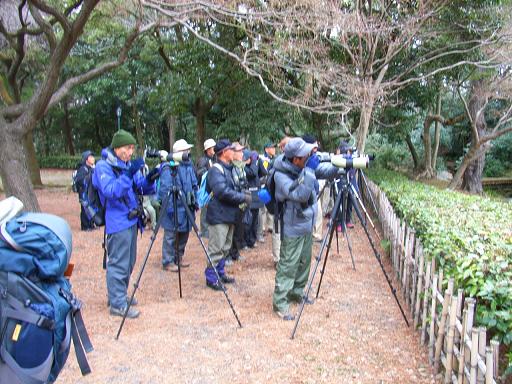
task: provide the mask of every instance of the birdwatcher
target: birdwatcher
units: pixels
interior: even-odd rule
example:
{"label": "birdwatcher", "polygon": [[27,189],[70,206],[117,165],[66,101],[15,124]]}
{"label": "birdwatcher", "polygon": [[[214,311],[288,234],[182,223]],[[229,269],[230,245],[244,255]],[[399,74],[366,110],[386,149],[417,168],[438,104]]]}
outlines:
{"label": "birdwatcher", "polygon": [[[189,267],[189,263],[183,262],[183,258],[190,231],[192,230],[192,224],[188,218],[184,204],[177,195],[173,196],[171,192],[166,211],[160,213],[163,215],[161,224],[164,230],[164,234],[162,246],[162,268],[167,271],[178,272],[178,262],[182,268]],[[177,187],[182,193],[191,212],[195,213],[199,208],[197,201],[198,184],[193,164],[189,159],[177,163],[167,162],[161,165],[160,170],[160,187],[158,193],[159,200],[162,201],[173,187]],[[188,155],[193,145],[187,143],[183,138],[175,142],[172,148],[173,153],[183,153]],[[173,198],[177,198],[176,203],[177,210],[174,212]],[[175,213],[177,220],[177,227],[175,227],[174,218]],[[177,246],[178,255],[176,253],[176,242]]]}
{"label": "birdwatcher", "polygon": [[[152,170],[146,177],[141,171],[145,164],[142,158],[130,160],[135,150],[136,139],[128,132],[121,129],[114,134],[110,147],[105,148],[102,152],[102,159],[98,161],[93,177],[93,184],[98,190],[101,202],[105,208],[105,217],[106,243],[108,256],[106,268],[106,277],[108,300],[111,315],[118,316],[124,316],[127,308],[127,292],[130,278],[135,264],[137,252],[137,229],[143,227],[142,216],[143,211],[136,194],[150,194],[154,192],[154,182],[149,181],[153,178]],[[140,313],[134,306],[138,302],[134,299],[126,315],[127,318],[137,318]]]}
{"label": "birdwatcher", "polygon": [[[89,150],[85,150],[82,154],[80,166],[77,170],[76,179],[77,192],[80,200],[86,198],[82,195],[87,192],[87,187],[86,182],[91,180],[92,172],[94,172],[95,164],[95,158],[93,152]],[[94,229],[95,227],[93,219],[88,216],[85,209],[81,203],[81,214],[80,212],[81,230],[84,231],[89,231]]]}

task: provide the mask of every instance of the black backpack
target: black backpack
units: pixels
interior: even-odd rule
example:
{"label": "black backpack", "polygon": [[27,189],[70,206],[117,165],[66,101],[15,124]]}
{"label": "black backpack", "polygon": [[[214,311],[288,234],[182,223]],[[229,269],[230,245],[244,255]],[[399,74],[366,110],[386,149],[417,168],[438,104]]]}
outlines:
{"label": "black backpack", "polygon": [[105,224],[105,208],[102,203],[99,195],[98,191],[93,184],[92,179],[94,171],[93,168],[86,176],[83,181],[84,189],[80,197],[80,202],[84,209],[88,218],[94,222],[97,227],[104,226]]}
{"label": "black backpack", "polygon": [[272,168],[269,172],[265,183],[265,187],[268,191],[271,197],[271,200],[267,203],[265,205],[266,208],[269,213],[273,215],[276,213],[278,204],[275,197],[275,182],[274,178],[275,172],[275,168]]}

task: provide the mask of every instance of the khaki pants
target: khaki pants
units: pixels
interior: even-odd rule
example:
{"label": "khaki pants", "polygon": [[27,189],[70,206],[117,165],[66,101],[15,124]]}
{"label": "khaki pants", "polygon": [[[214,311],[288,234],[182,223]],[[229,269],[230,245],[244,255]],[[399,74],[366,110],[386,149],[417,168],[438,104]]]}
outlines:
{"label": "khaki pants", "polygon": [[[213,265],[212,267],[215,267],[221,259],[225,259],[228,254],[231,247],[234,230],[234,225],[228,224],[216,224],[214,225],[209,225],[209,231],[208,252],[212,261]],[[210,266],[207,261],[207,267],[211,267]]]}
{"label": "khaki pants", "polygon": [[281,242],[281,251],[275,279],[275,288],[273,296],[273,307],[274,311],[286,312],[289,308],[290,301],[300,301],[305,287],[308,281],[311,263],[312,245],[312,234],[307,234],[302,236],[290,238],[284,237]]}

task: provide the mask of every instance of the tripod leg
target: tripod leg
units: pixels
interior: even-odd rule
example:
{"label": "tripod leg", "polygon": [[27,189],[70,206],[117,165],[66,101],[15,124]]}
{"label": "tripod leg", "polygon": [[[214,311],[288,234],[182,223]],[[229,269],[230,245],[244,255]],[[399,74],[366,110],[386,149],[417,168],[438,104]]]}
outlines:
{"label": "tripod leg", "polygon": [[242,328],[242,325],[237,314],[233,305],[228,295],[225,287],[217,270],[214,266],[206,247],[199,234],[199,229],[195,223],[195,219],[186,202],[186,200],[181,190],[178,190],[177,192],[181,202],[185,208],[186,214],[192,225],[192,227],[202,247],[208,262],[208,263],[212,268],[218,280],[223,292],[237,322],[240,328]]}
{"label": "tripod leg", "polygon": [[[403,317],[408,327],[409,323],[406,316],[404,311],[400,303],[396,294],[396,290],[393,286],[391,281],[385,270],[384,266],[382,262],[382,258],[377,250],[366,225],[363,225],[363,228],[371,246],[375,256],[384,275],[392,293],[395,299]],[[355,199],[350,190],[349,191],[349,197],[352,199],[356,213],[362,224],[362,215],[359,209],[355,203]]]}
{"label": "tripod leg", "polygon": [[[316,294],[316,298],[318,298],[323,278],[324,273],[326,266],[327,260],[330,252],[332,240],[335,230],[336,226],[335,222],[334,224],[329,226],[327,231],[322,242],[322,244],[325,240],[325,237],[329,236],[329,237],[326,254],[323,265],[320,271],[320,279],[318,285]],[[317,257],[316,259],[317,259],[321,256],[321,252]]]}
{"label": "tripod leg", "polygon": [[355,271],[355,263],[353,255],[352,245],[349,237],[346,225],[346,219],[345,219],[348,202],[349,197],[348,196],[348,191],[344,190],[345,188],[345,187],[342,189],[344,197],[343,202],[341,209],[342,224],[343,233],[347,242],[348,248],[352,263],[353,268]]}
{"label": "tripod leg", "polygon": [[179,234],[178,230],[179,222],[178,224],[177,203],[177,195],[179,192],[177,191],[175,186],[173,186],[173,192],[172,190],[173,200],[173,213],[174,235],[174,241],[175,261],[178,267],[178,271],[179,293],[181,299],[182,297],[182,288],[181,267],[181,257],[179,254]]}
{"label": "tripod leg", "polygon": [[[351,190],[353,195],[356,199],[360,206],[373,229],[379,241],[381,240],[380,236],[372,220],[363,203],[357,192],[352,184],[351,183],[349,187]],[[364,223],[361,224],[367,225],[366,224],[366,219]]]}
{"label": "tripod leg", "polygon": [[139,286],[140,281],[146,265],[153,245],[161,225],[161,223],[163,216],[167,210],[167,206],[169,202],[171,190],[165,197],[162,203],[161,210],[162,213],[158,219],[155,229],[150,239],[150,243],[148,247],[147,251],[140,270],[136,280],[134,284],[134,289],[127,304],[127,308],[122,320],[116,336],[116,340],[118,340],[126,319],[127,314],[131,306],[136,292]]}
{"label": "tripod leg", "polygon": [[[291,339],[293,339],[299,323],[306,301],[312,288],[313,281],[319,266],[321,260],[321,256],[324,250],[327,245],[327,235],[326,233],[323,240],[315,263],[311,274],[304,294],[300,305],[299,310],[293,330],[291,335]],[[333,212],[330,219],[327,233],[330,234],[329,243],[332,241],[332,231],[336,224],[337,216],[337,212],[339,211],[342,197],[341,191],[339,191],[334,204]],[[323,267],[325,270],[325,262]]]}

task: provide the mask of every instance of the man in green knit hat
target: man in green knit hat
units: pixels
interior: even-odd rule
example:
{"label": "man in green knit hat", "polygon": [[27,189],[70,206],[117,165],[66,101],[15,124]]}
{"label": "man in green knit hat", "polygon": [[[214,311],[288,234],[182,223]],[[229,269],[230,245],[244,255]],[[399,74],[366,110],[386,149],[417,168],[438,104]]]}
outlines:
{"label": "man in green knit hat", "polygon": [[[137,245],[137,227],[142,228],[143,224],[141,218],[142,208],[139,204],[136,193],[149,194],[154,193],[154,184],[152,180],[155,170],[144,176],[141,170],[144,166],[143,158],[131,159],[135,149],[136,140],[130,133],[124,130],[118,130],[114,135],[110,147],[103,149],[102,158],[97,164],[93,179],[93,185],[97,188],[102,203],[105,208],[105,228],[107,237],[106,242],[108,257],[106,278],[107,282],[108,300],[111,315],[123,316],[127,310],[127,293],[130,277],[136,261]],[[126,315],[128,319],[139,317],[139,311],[131,306]],[[131,305],[136,305],[135,299]]]}

